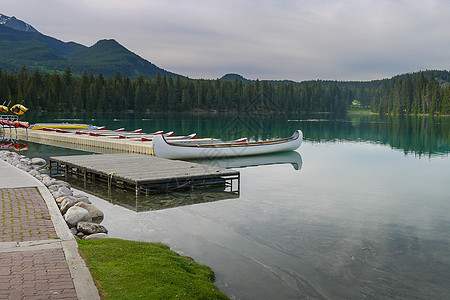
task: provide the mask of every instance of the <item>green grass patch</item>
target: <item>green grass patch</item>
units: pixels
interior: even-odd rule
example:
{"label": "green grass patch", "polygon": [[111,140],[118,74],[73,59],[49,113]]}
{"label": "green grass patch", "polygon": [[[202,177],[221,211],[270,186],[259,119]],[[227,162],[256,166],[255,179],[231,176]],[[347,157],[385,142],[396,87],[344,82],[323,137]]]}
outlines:
{"label": "green grass patch", "polygon": [[101,296],[105,299],[135,299],[139,298],[150,299],[229,299],[213,283],[215,279],[214,272],[208,267],[197,263],[191,259],[181,256],[170,250],[168,246],[158,243],[137,242],[117,239],[102,239],[98,240],[78,240],[79,245],[99,290]]}

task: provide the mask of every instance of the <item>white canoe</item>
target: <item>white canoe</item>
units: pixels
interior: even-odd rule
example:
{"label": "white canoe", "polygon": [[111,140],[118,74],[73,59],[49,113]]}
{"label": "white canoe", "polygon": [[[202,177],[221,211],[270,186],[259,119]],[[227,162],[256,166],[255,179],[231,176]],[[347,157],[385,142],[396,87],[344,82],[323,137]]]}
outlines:
{"label": "white canoe", "polygon": [[153,139],[153,146],[155,155],[159,157],[171,159],[183,159],[206,158],[212,158],[231,157],[264,154],[295,150],[300,147],[303,138],[303,134],[301,130],[297,130],[291,137],[257,142],[220,143],[202,144],[204,143],[184,143],[167,141],[162,135],[155,136]]}

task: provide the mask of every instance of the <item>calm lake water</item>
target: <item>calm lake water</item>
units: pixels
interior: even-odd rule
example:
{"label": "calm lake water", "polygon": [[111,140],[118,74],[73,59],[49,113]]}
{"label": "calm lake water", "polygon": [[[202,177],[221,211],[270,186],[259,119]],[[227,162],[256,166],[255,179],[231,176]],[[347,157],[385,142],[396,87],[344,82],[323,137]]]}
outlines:
{"label": "calm lake water", "polygon": [[[265,165],[241,167],[240,196],[228,193],[200,190],[190,193],[173,192],[139,199],[125,197],[121,191],[114,190],[109,201],[91,197],[94,204],[105,212],[104,224],[109,230],[110,237],[166,243],[174,250],[212,268],[216,274],[216,285],[232,299],[382,299],[389,298],[412,299],[445,299],[450,289],[450,118],[414,117],[385,117],[366,115],[351,115],[339,118],[328,115],[300,116],[168,115],[80,115],[30,114],[29,119],[33,122],[54,121],[87,122],[113,129],[123,127],[129,130],[141,128],[148,132],[163,130],[183,135],[195,132],[202,137],[217,137],[228,140],[245,136],[253,140],[290,136],[296,128],[304,131],[304,142],[297,152],[258,159]],[[43,156],[76,154],[81,152],[29,143],[28,156]],[[229,161],[207,163],[234,166],[253,165],[259,162]],[[99,193],[102,188],[93,187],[92,193]],[[196,205],[181,205],[183,201]]]}

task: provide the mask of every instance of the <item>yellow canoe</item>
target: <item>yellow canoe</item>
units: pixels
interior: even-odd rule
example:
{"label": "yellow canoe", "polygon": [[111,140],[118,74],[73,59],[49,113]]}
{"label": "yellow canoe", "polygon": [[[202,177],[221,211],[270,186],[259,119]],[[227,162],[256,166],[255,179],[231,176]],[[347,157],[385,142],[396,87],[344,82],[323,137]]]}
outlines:
{"label": "yellow canoe", "polygon": [[0,112],[8,112],[8,107],[3,105],[0,105]]}
{"label": "yellow canoe", "polygon": [[40,124],[35,124],[30,127],[33,130],[41,130],[44,128],[63,129],[88,129],[90,128],[89,125],[85,124],[79,124],[59,123],[38,123]]}

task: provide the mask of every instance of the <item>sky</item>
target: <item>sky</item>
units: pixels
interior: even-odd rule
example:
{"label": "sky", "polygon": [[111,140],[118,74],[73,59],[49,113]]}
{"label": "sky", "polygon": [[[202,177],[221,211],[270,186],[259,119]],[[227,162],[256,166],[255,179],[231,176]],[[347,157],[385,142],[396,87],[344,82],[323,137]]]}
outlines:
{"label": "sky", "polygon": [[101,39],[114,39],[131,51],[166,70],[192,78],[217,79],[228,73],[237,73],[249,79],[272,80],[370,80],[387,78],[400,74],[433,69],[450,70],[450,0],[230,0],[160,0],[13,0],[1,0],[0,13],[9,16],[13,16],[28,23],[42,33],[66,42],[73,41],[90,47]]}

